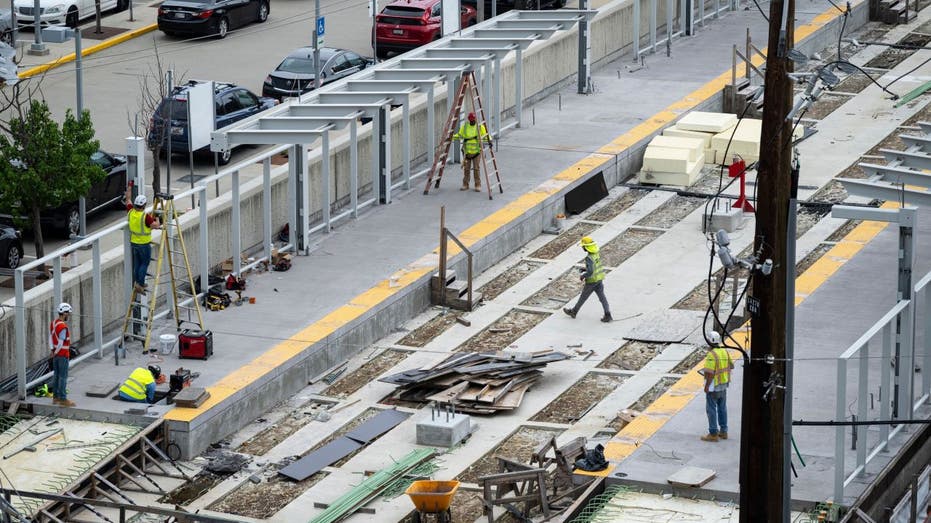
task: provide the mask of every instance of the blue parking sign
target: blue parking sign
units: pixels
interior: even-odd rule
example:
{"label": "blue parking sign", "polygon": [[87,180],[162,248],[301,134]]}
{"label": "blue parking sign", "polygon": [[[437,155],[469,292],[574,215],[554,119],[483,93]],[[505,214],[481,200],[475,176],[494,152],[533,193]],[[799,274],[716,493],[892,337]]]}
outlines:
{"label": "blue parking sign", "polygon": [[316,45],[319,47],[324,45],[325,25],[325,17],[321,17],[316,20]]}

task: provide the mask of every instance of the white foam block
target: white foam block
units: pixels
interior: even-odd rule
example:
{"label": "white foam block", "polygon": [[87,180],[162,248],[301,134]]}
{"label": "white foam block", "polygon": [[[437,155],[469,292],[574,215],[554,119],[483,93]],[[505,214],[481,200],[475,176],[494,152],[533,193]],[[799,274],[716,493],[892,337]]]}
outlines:
{"label": "white foam block", "polygon": [[710,147],[710,143],[714,133],[695,131],[680,129],[676,124],[663,130],[663,136],[682,137],[700,139],[704,142],[702,147],[706,149]]}
{"label": "white foam block", "polygon": [[703,154],[704,146],[704,141],[700,139],[684,137],[660,136],[656,136],[650,141],[649,146],[677,149],[683,149],[689,151],[689,156],[688,160],[691,162],[697,161],[698,157]]}
{"label": "white foam block", "polygon": [[725,163],[729,163],[734,155],[738,155],[748,162],[753,161],[759,158],[760,140],[762,125],[762,120],[744,118],[735,128],[716,134],[712,138],[712,148],[716,150],[716,158]]}
{"label": "white foam block", "polygon": [[705,158],[701,157],[698,161],[688,163],[685,171],[681,172],[669,172],[650,170],[645,169],[638,173],[638,179],[640,183],[645,183],[663,185],[690,186],[697,180],[701,173]]}
{"label": "white foam block", "polygon": [[692,111],[681,118],[676,125],[678,129],[703,132],[718,133],[728,130],[736,125],[737,121],[737,116],[733,114]]}
{"label": "white foam block", "polygon": [[642,170],[646,171],[669,172],[688,172],[690,160],[690,154],[688,150],[684,149],[661,147],[649,145],[646,149],[644,156]]}

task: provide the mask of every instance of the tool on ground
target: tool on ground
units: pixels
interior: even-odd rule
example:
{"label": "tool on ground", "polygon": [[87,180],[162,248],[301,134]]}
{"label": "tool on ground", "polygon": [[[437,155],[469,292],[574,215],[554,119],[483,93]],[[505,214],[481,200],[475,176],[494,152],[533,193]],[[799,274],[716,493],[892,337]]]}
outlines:
{"label": "tool on ground", "polygon": [[47,432],[24,446],[3,456],[4,460],[14,456],[23,451],[35,452],[35,446],[50,437],[63,432],[63,428],[58,428]]}
{"label": "tool on ground", "polygon": [[[434,188],[438,188],[448,159],[451,145],[453,141],[453,134],[459,124],[463,103],[467,93],[470,95],[471,106],[478,117],[476,124],[479,130],[487,123],[477,83],[473,71],[464,71],[461,77],[453,105],[443,129],[443,141],[439,146],[424,189],[424,195],[428,194],[432,183]],[[503,188],[495,155],[493,148],[488,148],[487,156],[480,131],[476,137],[482,145],[479,150],[481,168],[483,172],[489,199],[493,199],[492,192],[496,186],[502,194]],[[493,188],[490,181],[488,160],[490,159],[496,182]]]}
{"label": "tool on ground", "polygon": [[[123,324],[122,337],[124,345],[127,339],[136,339],[143,343],[143,353],[148,352],[158,296],[158,288],[162,278],[163,264],[167,266],[173,316],[178,332],[184,322],[194,324],[202,331],[204,323],[198,301],[194,295],[190,293],[195,287],[191,267],[180,224],[180,216],[175,207],[173,194],[156,194],[152,212],[161,215],[163,221],[161,237],[156,247],[156,267],[152,285],[141,293],[134,285]],[[186,319],[182,319],[181,311],[186,311]]]}
{"label": "tool on ground", "polygon": [[170,375],[169,387],[169,391],[173,393],[181,391],[182,389],[191,385],[192,375],[190,369],[179,368],[174,373]]}

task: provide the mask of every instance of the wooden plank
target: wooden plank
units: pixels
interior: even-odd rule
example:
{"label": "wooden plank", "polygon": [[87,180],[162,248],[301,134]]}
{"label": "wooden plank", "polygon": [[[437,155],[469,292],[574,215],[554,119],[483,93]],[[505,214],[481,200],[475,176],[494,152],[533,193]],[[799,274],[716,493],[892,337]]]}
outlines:
{"label": "wooden plank", "polygon": [[463,381],[439,393],[431,395],[426,398],[429,401],[436,401],[442,403],[448,403],[458,398],[459,394],[469,386],[469,383]]}
{"label": "wooden plank", "polygon": [[509,408],[511,409],[519,407],[526,392],[530,387],[530,384],[523,384],[506,393],[495,405],[497,408]]}

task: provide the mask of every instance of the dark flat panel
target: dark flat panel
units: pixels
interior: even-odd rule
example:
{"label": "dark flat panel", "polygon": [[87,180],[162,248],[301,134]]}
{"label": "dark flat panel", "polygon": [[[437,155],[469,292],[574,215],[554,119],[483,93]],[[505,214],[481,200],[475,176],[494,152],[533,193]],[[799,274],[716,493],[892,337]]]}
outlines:
{"label": "dark flat panel", "polygon": [[608,192],[602,172],[600,172],[567,193],[564,198],[566,212],[569,214],[579,214],[598,201],[608,195]]}
{"label": "dark flat panel", "polygon": [[295,480],[301,481],[357,450],[363,446],[363,444],[343,436],[312,452],[280,470],[279,473]]}
{"label": "dark flat panel", "polygon": [[386,432],[390,430],[408,418],[410,414],[402,412],[393,409],[391,410],[385,410],[365,422],[352,431],[346,434],[346,437],[363,444],[367,444]]}

